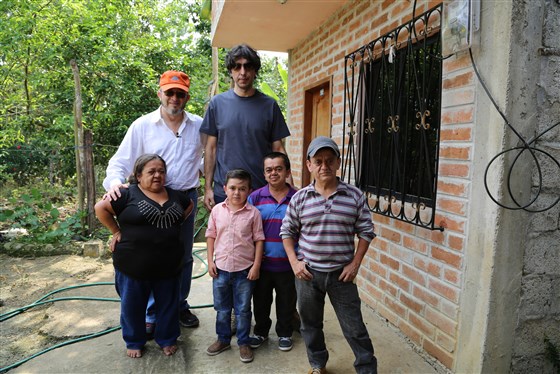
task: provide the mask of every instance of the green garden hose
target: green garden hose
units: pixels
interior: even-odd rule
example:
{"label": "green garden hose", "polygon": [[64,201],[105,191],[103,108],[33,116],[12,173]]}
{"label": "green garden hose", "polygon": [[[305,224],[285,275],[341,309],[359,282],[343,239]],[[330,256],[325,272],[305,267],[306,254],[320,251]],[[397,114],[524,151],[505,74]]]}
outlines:
{"label": "green garden hose", "polygon": [[[0,315],[0,323],[12,318],[32,308],[42,305],[59,301],[76,300],[103,301],[120,302],[120,298],[85,297],[80,296],[68,297],[64,297],[48,299],[47,298],[57,293],[73,289],[96,286],[109,285],[114,285],[114,282],[95,282],[65,287],[52,291],[30,304]],[[121,326],[116,326],[105,330],[93,333],[77,338],[62,342],[45,349],[19,361],[5,367],[0,368],[0,373],[3,373],[20,365],[36,357],[60,347],[98,337],[121,329]],[[204,259],[197,253],[206,251],[206,248],[193,251],[193,256],[200,260],[204,264],[205,268],[201,274],[193,275],[191,279],[197,279],[202,277],[208,273],[208,265]],[[191,309],[199,309],[213,307],[213,303],[200,305],[190,306]]]}

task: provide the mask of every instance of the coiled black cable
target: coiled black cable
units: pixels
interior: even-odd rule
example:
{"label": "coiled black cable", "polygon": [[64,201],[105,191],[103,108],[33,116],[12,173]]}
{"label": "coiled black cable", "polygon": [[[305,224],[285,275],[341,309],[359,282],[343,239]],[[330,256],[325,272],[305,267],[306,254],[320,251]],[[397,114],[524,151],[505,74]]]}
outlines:
{"label": "coiled black cable", "polygon": [[[560,200],[560,195],[551,203],[540,209],[529,209],[538,200],[543,188],[543,175],[541,167],[541,160],[538,159],[537,154],[543,155],[549,158],[558,168],[560,175],[560,163],[552,154],[533,145],[538,139],[556,127],[560,125],[560,122],[555,123],[530,140],[526,140],[515,128],[508,120],[495,101],[481,76],[474,60],[471,48],[469,48],[469,53],[474,72],[494,107],[505,122],[508,128],[512,131],[522,144],[503,151],[494,156],[486,166],[484,176],[484,186],[489,197],[499,206],[505,209],[512,210],[523,210],[532,213],[543,212],[553,208]],[[534,161],[538,175],[538,182],[537,189],[532,199],[526,204],[520,204],[515,197],[511,185],[514,169],[521,156],[529,150],[531,156]],[[499,201],[491,192],[488,185],[488,179],[490,167],[502,156],[511,152],[517,152],[507,172],[507,188],[508,194],[513,202],[514,206],[509,206]]]}

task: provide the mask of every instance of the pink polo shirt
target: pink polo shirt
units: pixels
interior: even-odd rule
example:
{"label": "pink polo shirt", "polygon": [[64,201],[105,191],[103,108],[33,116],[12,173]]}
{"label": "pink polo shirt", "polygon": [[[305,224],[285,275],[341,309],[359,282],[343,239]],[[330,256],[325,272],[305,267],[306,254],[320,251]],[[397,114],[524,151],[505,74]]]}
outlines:
{"label": "pink polo shirt", "polygon": [[244,270],[252,266],[255,258],[255,246],[254,241],[265,240],[260,212],[253,206],[247,203],[240,209],[236,211],[231,210],[227,204],[228,200],[216,205],[212,210],[208,222],[208,226],[205,237],[215,238],[214,252],[215,262],[218,269],[230,272],[234,272]]}

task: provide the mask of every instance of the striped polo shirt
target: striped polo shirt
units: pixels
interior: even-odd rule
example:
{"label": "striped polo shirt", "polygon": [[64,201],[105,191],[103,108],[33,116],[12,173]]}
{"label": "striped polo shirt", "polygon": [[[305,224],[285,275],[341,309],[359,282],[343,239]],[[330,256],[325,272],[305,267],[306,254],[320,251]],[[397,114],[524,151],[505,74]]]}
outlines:
{"label": "striped polo shirt", "polygon": [[280,272],[291,271],[292,269],[283,246],[282,240],[280,236],[280,228],[288,205],[292,197],[297,192],[294,188],[290,186],[287,196],[283,198],[281,202],[277,202],[271,194],[268,184],[263,187],[255,191],[249,196],[248,201],[260,211],[263,222],[263,229],[265,237],[264,248],[264,257],[261,266],[261,270],[272,272]]}
{"label": "striped polo shirt", "polygon": [[340,269],[352,261],[355,250],[354,235],[369,242],[375,237],[371,215],[363,192],[357,188],[338,179],[338,185],[336,191],[326,199],[315,190],[314,184],[310,184],[296,193],[291,200],[281,227],[280,234],[282,238],[292,238],[297,241],[299,246],[298,259],[304,261],[312,268],[319,271],[330,272]]}

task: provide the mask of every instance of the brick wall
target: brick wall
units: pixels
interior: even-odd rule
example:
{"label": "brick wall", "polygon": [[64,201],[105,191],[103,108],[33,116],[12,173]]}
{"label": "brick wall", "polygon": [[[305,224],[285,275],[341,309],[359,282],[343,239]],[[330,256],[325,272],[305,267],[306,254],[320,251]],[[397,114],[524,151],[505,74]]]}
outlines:
{"label": "brick wall", "polygon": [[[379,215],[372,215],[378,236],[373,242],[364,261],[358,282],[363,300],[391,323],[396,326],[416,344],[449,368],[453,368],[456,347],[459,306],[465,263],[466,231],[473,151],[475,90],[475,78],[466,54],[444,61],[439,177],[436,224],[445,228],[443,232],[424,229]],[[297,185],[300,178],[303,130],[305,89],[326,78],[332,77],[332,135],[337,144],[342,144],[344,72],[344,56],[412,18],[412,1],[352,1],[290,52],[290,84],[288,121],[292,135],[287,142],[287,149],[293,164],[293,172]],[[441,2],[439,1],[419,1],[416,14],[420,14]]]}

